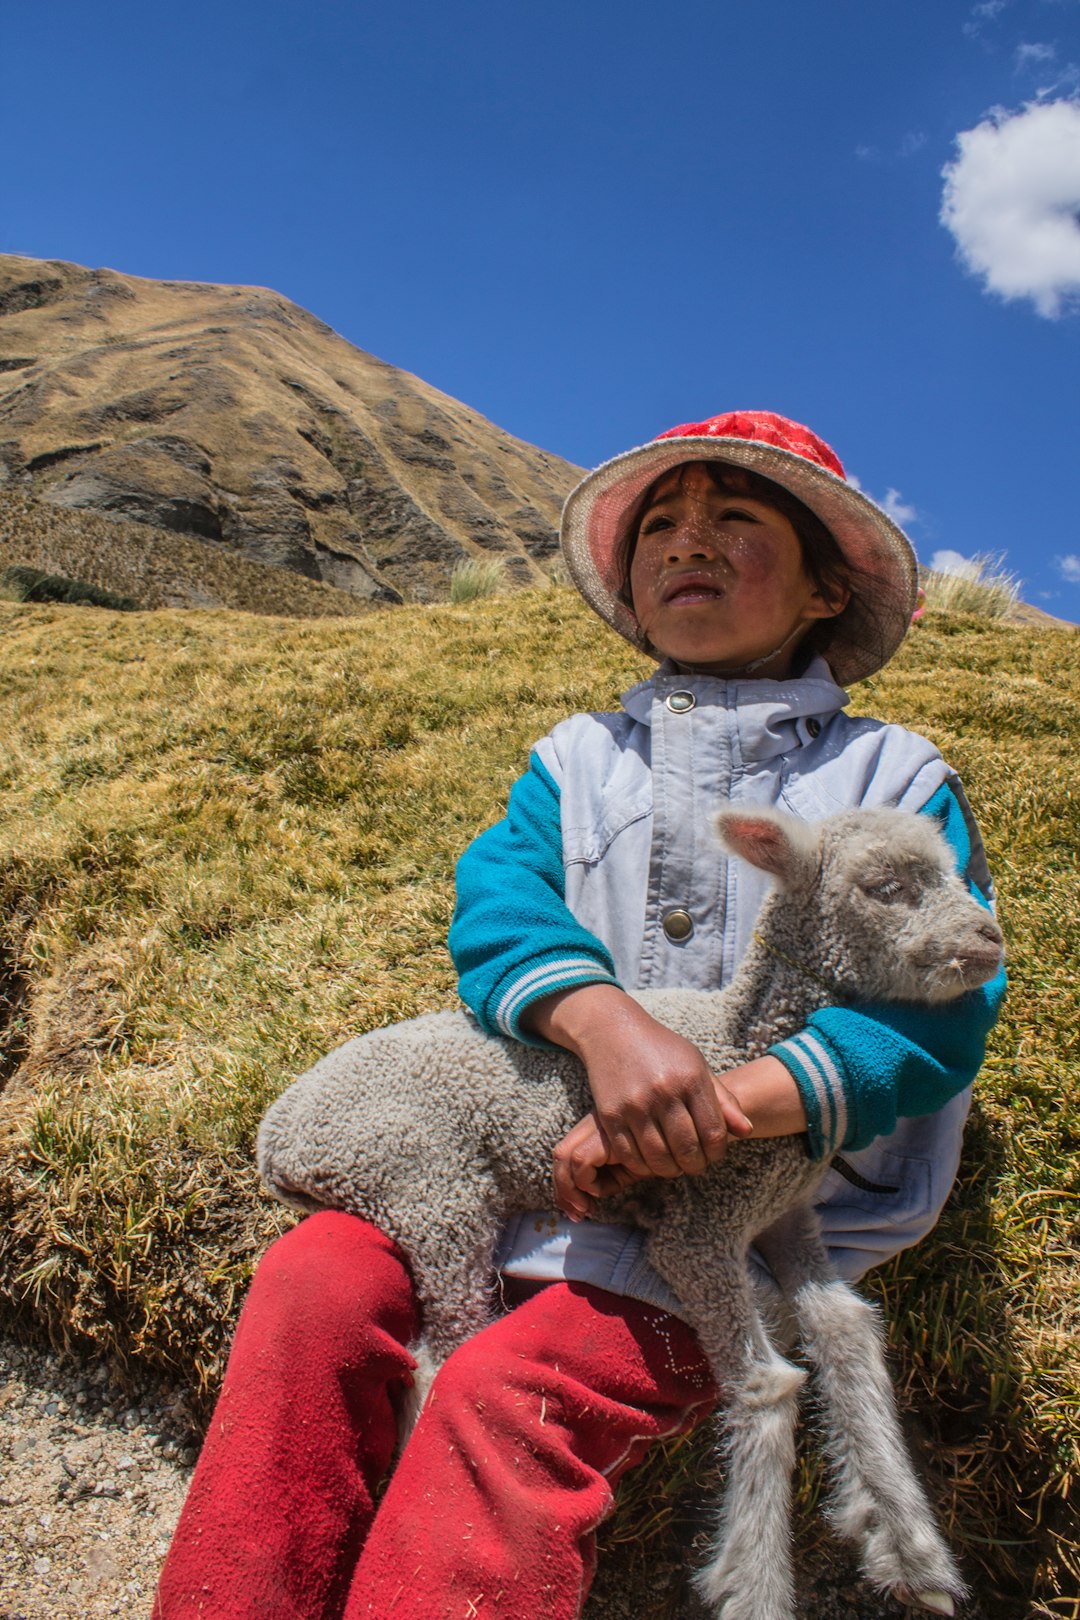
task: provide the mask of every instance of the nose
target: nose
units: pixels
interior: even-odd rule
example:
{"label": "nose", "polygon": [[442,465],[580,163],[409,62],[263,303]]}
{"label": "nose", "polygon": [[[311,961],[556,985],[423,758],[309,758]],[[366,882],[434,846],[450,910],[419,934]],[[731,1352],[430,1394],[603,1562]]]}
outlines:
{"label": "nose", "polygon": [[998,972],[1004,957],[1004,941],[1002,931],[994,919],[988,915],[982,914],[974,925],[966,940],[957,948],[956,959],[969,985],[986,982]]}
{"label": "nose", "polygon": [[664,538],[664,556],[669,563],[676,564],[691,560],[713,560],[720,554],[719,537],[712,529],[704,513],[692,510],[683,516]]}

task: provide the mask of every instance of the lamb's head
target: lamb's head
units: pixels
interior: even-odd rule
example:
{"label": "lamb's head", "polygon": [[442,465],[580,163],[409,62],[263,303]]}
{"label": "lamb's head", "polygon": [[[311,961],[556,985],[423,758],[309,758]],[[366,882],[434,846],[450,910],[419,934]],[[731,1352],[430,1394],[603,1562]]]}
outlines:
{"label": "lamb's head", "polygon": [[791,955],[802,966],[855,998],[937,1003],[948,1001],[996,976],[1003,959],[1002,933],[990,912],[972,897],[955,871],[952,854],[942,834],[928,817],[889,809],[847,811],[820,823],[805,823],[775,810],[747,811],[729,807],[717,814],[715,824],[724,848],[769,873],[784,892],[782,901],[767,902],[761,928],[778,936],[770,943]]}

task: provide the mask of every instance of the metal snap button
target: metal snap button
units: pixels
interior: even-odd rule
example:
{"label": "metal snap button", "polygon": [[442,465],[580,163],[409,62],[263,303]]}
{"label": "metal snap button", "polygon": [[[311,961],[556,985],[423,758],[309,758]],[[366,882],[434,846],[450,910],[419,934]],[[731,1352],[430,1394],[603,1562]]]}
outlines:
{"label": "metal snap button", "polygon": [[688,911],[681,908],[670,910],[662,919],[662,926],[666,936],[673,942],[679,943],[689,938],[693,931],[693,921]]}
{"label": "metal snap button", "polygon": [[692,710],[696,705],[696,697],[692,692],[685,690],[678,690],[670,693],[666,700],[666,705],[671,712],[682,713]]}
{"label": "metal snap button", "polygon": [[814,717],[810,717],[806,723],[806,728],[809,735],[812,739],[816,739],[820,734],[822,728],[820,720]]}

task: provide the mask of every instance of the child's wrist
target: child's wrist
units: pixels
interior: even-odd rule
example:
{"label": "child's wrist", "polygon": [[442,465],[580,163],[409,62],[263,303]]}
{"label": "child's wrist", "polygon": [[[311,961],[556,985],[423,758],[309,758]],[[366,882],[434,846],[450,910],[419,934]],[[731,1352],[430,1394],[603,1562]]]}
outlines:
{"label": "child's wrist", "polygon": [[521,1016],[521,1025],[526,1030],[568,1050],[587,1064],[587,1055],[605,1040],[613,1019],[622,1020],[641,1010],[627,993],[609,982],[598,981],[555,992],[532,1003]]}
{"label": "child's wrist", "polygon": [[801,1133],[807,1129],[806,1111],[798,1085],[792,1074],[774,1054],[765,1054],[718,1077],[753,1123],[755,1136],[759,1138]]}

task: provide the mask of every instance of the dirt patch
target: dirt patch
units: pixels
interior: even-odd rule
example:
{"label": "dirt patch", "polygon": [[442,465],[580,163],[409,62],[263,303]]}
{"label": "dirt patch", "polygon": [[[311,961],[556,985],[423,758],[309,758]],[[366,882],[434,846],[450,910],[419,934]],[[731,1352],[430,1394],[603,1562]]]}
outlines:
{"label": "dirt patch", "polygon": [[90,1370],[0,1337],[0,1588],[5,1593],[4,1620],[100,1620],[100,1616],[148,1616],[159,1569],[183,1501],[194,1457],[188,1411],[181,1397],[121,1389],[102,1368]]}

